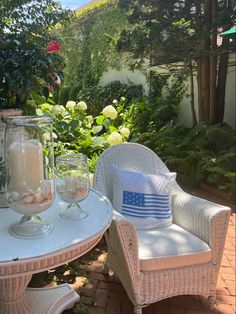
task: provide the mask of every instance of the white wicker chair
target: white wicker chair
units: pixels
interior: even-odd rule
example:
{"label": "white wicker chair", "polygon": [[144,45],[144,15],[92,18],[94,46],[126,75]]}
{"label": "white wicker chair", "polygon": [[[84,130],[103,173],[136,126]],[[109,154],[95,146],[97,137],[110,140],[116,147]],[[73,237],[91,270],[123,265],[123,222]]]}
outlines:
{"label": "white wicker chair", "polygon": [[[187,194],[175,183],[172,194],[172,210],[174,231],[168,232],[168,227],[157,230],[156,244],[159,239],[174,233],[171,241],[176,241],[177,252],[179,244],[177,240],[179,231],[187,234],[185,241],[193,237],[208,245],[208,251],[191,252],[180,256],[176,253],[169,256],[155,256],[150,259],[141,257],[140,246],[148,245],[148,230],[137,230],[134,225],[114,210],[114,215],[112,223],[106,235],[108,250],[107,263],[119,277],[130,299],[134,305],[134,313],[139,314],[143,313],[141,308],[163,299],[178,295],[186,295],[191,294],[202,295],[209,298],[209,305],[215,303],[215,291],[230,213],[230,208]],[[133,143],[126,143],[112,146],[102,153],[97,164],[94,177],[94,187],[113,201],[112,176],[111,164],[115,164],[124,169],[152,174],[162,172],[170,172],[166,166],[156,154],[145,146]],[[141,243],[144,236],[146,243]]]}

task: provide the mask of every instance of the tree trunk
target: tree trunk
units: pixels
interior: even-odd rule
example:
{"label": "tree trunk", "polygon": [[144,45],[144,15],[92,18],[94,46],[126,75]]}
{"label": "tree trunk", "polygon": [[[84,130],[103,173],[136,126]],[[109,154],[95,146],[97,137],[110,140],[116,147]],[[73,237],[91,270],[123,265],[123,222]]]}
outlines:
{"label": "tree trunk", "polygon": [[194,86],[193,69],[192,60],[190,56],[189,61],[190,76],[190,80],[191,96],[191,105],[192,121],[194,127],[197,123],[196,114],[194,104],[195,104],[194,91]]}
{"label": "tree trunk", "polygon": [[197,77],[198,95],[198,110],[199,122],[200,122],[204,121],[203,117],[204,117],[203,111],[204,113],[203,107],[204,109],[203,104],[202,87],[202,58],[200,58],[196,60],[197,66]]}
{"label": "tree trunk", "polygon": [[[209,73],[210,69],[210,63],[209,56],[204,55],[202,61],[202,95],[203,111],[203,115],[202,120],[204,121],[208,121],[209,119],[209,85],[210,77]],[[206,53],[208,45],[207,45],[205,41],[204,46],[204,53]]]}
{"label": "tree trunk", "polygon": [[204,30],[202,44],[202,54],[203,52],[202,61],[202,86],[203,108],[203,121],[208,121],[209,119],[209,115],[210,109],[209,111],[210,99],[210,45],[209,34],[210,30],[211,14],[211,0],[205,0],[205,4],[204,23]]}
{"label": "tree trunk", "polygon": [[216,94],[217,100],[217,107],[216,122],[218,123],[223,122],[224,117],[225,103],[226,82],[227,77],[228,65],[229,54],[228,50],[229,42],[229,38],[225,37],[223,39],[222,45],[222,49],[225,51],[221,54],[220,58],[218,72],[217,90]]}
{"label": "tree trunk", "polygon": [[217,71],[217,58],[216,54],[217,44],[217,29],[216,25],[217,11],[217,0],[212,0],[211,6],[212,5],[211,11],[212,17],[212,26],[211,45],[210,66],[210,85],[209,106],[209,119],[210,123],[216,123],[217,118],[216,99],[216,91]]}
{"label": "tree trunk", "polygon": [[[202,85],[202,53],[203,41],[201,38],[199,42],[198,52],[198,56],[195,61],[196,61],[197,67],[197,79],[198,97],[198,118],[199,122],[203,121],[203,104]],[[203,1],[199,0],[196,3],[196,20],[200,20],[201,22],[201,10],[202,2]]]}

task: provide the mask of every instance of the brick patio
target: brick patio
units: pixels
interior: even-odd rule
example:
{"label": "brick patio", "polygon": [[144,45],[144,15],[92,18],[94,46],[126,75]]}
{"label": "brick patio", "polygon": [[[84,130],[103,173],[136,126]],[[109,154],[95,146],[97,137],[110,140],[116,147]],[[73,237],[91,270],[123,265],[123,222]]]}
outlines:
{"label": "brick patio", "polygon": [[[63,314],[70,314],[75,313],[84,314],[88,313],[95,314],[133,314],[133,307],[123,287],[117,278],[111,272],[109,276],[104,276],[101,271],[103,262],[106,254],[105,252],[106,248],[103,240],[94,250],[97,251],[97,259],[91,263],[80,265],[78,275],[75,282],[71,285],[74,289],[78,289],[81,296],[81,302],[71,310],[64,311]],[[217,287],[217,303],[214,310],[209,310],[206,300],[202,297],[198,296],[179,296],[170,298],[151,305],[143,309],[143,314],[211,314],[209,313],[235,314],[235,225],[236,215],[234,212],[230,218],[226,241]]]}

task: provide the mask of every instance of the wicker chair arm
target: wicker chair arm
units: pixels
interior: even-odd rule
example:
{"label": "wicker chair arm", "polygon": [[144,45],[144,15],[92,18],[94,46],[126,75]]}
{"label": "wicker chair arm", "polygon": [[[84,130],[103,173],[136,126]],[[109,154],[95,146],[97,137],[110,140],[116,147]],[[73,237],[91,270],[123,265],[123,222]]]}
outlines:
{"label": "wicker chair arm", "polygon": [[114,256],[121,256],[121,263],[125,267],[129,268],[129,272],[133,278],[133,279],[138,277],[140,272],[139,268],[138,251],[138,243],[136,230],[134,225],[113,209],[113,220],[110,227],[106,237],[107,237],[107,242],[111,244],[109,249],[112,250]]}
{"label": "wicker chair arm", "polygon": [[223,206],[195,196],[189,194],[181,191],[173,194],[172,203],[172,207],[173,221],[178,225],[199,237],[200,238],[207,243],[208,243],[212,250],[212,260],[214,264],[218,264],[221,260],[223,249],[222,244],[227,232],[228,223],[231,211],[230,207]]}

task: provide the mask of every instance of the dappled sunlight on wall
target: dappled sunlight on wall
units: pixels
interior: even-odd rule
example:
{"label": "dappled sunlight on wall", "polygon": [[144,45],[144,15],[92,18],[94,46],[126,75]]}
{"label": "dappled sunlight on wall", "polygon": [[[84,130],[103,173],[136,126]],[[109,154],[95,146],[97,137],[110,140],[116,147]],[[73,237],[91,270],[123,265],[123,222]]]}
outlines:
{"label": "dappled sunlight on wall", "polygon": [[101,77],[99,83],[99,84],[103,86],[113,81],[119,81],[124,84],[131,85],[143,85],[144,94],[148,94],[149,88],[146,75],[142,72],[138,70],[131,71],[126,68],[120,69],[122,70],[117,70],[109,68],[108,71],[104,72]]}

